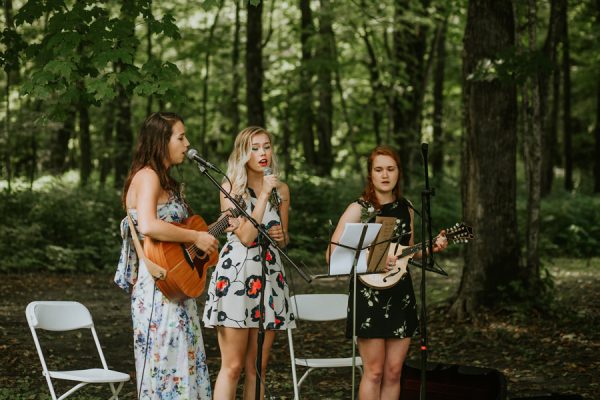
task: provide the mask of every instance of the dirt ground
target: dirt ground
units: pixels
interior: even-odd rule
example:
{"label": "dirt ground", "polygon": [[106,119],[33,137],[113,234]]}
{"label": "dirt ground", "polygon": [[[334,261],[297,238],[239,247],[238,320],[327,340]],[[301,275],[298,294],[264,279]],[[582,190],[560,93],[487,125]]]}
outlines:
{"label": "dirt ground", "polygon": [[[456,291],[460,274],[459,260],[442,262],[450,277],[428,275],[428,302],[429,362],[490,368],[506,378],[508,398],[548,395],[552,393],[577,394],[586,399],[600,399],[600,336],[598,329],[600,318],[599,271],[600,259],[583,261],[557,260],[547,266],[555,277],[557,302],[551,313],[483,313],[477,322],[457,323],[447,316],[444,300]],[[133,357],[129,297],[112,283],[112,273],[72,274],[37,273],[22,275],[5,275],[0,281],[0,399],[48,399],[49,394],[24,314],[25,306],[32,300],[76,300],[86,305],[93,315],[110,367],[135,376]],[[324,327],[303,323],[297,331],[296,352],[316,355],[325,350],[330,356],[350,355],[351,345],[343,336],[343,323],[330,324]],[[44,334],[42,340],[49,349],[46,356],[49,363],[67,363],[72,367],[98,361],[90,349],[92,342],[78,332],[66,334]],[[303,399],[351,399],[352,379],[349,368],[314,372],[302,386]],[[279,334],[275,342],[267,378],[267,385],[271,399],[293,399],[287,339],[286,334]],[[290,282],[294,293],[321,292],[346,292],[347,283],[345,279],[315,281],[309,286],[293,273]],[[203,330],[211,377],[214,383],[219,366],[219,354],[214,329]],[[74,399],[108,398],[107,387],[84,388]],[[418,339],[413,341],[409,358],[418,366],[420,354]],[[123,399],[135,399],[135,386],[132,379],[123,389]],[[413,271],[415,287],[419,287],[419,271]]]}

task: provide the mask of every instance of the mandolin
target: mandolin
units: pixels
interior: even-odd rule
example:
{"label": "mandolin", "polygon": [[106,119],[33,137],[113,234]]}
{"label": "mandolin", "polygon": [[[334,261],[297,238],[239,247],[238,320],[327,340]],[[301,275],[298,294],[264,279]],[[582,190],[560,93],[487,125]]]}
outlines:
{"label": "mandolin", "polygon": [[[358,277],[365,285],[375,289],[386,289],[391,287],[398,283],[407,272],[407,266],[408,262],[414,255],[422,249],[422,242],[413,246],[390,245],[389,255],[394,255],[398,256],[395,266],[388,271],[376,273],[363,274]],[[446,237],[449,244],[454,243],[465,243],[474,238],[473,231],[471,227],[462,223],[457,223],[452,227],[446,229]]]}
{"label": "mandolin", "polygon": [[[163,279],[157,279],[156,284],[163,294],[171,301],[179,301],[200,296],[205,286],[207,269],[215,265],[218,259],[218,251],[209,256],[192,243],[183,243],[159,241],[146,237],[144,241],[144,253],[148,259],[161,266],[168,271]],[[200,231],[205,231],[218,238],[228,227],[230,218],[239,216],[242,212],[234,208],[228,210],[229,215],[224,216],[209,227],[201,216],[194,215],[182,222],[173,224],[180,227]],[[242,208],[245,207],[242,200],[238,200]]]}

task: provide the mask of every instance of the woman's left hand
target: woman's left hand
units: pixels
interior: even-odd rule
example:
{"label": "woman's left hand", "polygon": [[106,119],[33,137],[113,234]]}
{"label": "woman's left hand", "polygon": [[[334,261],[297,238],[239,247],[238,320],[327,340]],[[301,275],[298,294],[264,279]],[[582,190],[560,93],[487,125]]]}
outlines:
{"label": "woman's left hand", "polygon": [[282,242],[283,241],[285,237],[283,229],[281,225],[273,225],[268,231],[269,236],[274,240],[278,242]]}
{"label": "woman's left hand", "polygon": [[439,252],[445,249],[448,245],[448,243],[445,230],[441,230],[435,241],[433,245],[433,252]]}

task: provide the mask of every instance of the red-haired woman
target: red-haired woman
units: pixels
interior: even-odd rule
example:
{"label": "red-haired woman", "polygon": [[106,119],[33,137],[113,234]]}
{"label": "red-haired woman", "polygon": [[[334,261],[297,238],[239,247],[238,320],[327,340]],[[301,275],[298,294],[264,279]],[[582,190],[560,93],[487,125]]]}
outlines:
{"label": "red-haired woman", "polygon": [[[400,395],[400,378],[402,367],[408,351],[411,337],[418,333],[418,321],[415,296],[410,274],[406,273],[397,284],[387,289],[374,289],[357,280],[356,305],[356,333],[360,355],[363,361],[364,373],[360,382],[359,393],[359,400],[376,399],[398,399]],[[394,235],[400,235],[400,245],[414,245],[413,220],[413,211],[402,196],[400,187],[401,175],[400,158],[394,150],[385,146],[374,148],[368,159],[368,174],[367,183],[361,197],[347,207],[340,219],[332,237],[332,242],[337,242],[340,238],[346,223],[374,222],[377,215],[396,218]],[[353,285],[351,280],[346,335],[351,339],[353,329],[352,325]],[[434,252],[439,251],[447,246],[447,242],[443,236],[434,244]],[[388,266],[394,266],[397,257],[388,255]],[[333,250],[334,245],[326,254]]]}

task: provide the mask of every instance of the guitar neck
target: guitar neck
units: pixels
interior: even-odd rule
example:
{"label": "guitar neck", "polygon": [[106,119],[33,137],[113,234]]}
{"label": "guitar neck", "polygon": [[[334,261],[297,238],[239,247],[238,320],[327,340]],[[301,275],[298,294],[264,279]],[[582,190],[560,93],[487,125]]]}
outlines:
{"label": "guitar neck", "polygon": [[229,224],[229,220],[228,222],[229,217],[225,215],[225,217],[221,219],[216,222],[208,229],[208,233],[215,237],[217,237],[223,233],[227,228]]}

